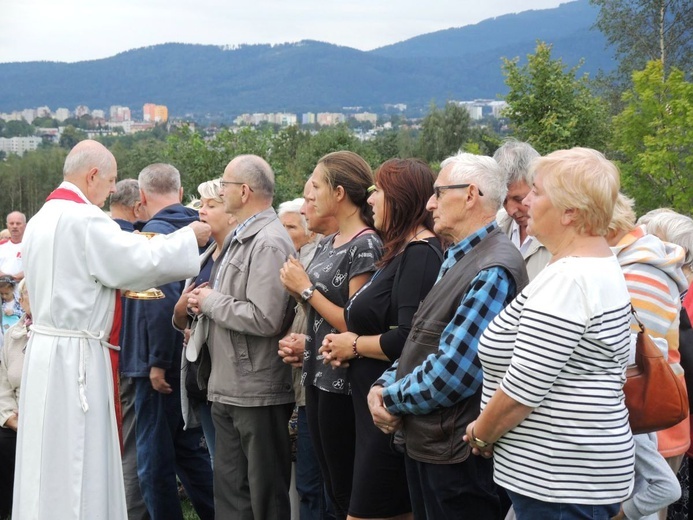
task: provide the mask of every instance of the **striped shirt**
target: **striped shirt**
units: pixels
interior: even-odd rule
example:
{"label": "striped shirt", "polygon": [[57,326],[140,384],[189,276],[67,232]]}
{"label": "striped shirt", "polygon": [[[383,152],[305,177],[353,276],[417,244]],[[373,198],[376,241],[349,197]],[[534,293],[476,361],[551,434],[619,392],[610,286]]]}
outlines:
{"label": "striped shirt", "polygon": [[622,390],[629,351],[630,298],[616,257],[600,258],[568,257],[551,264],[507,307],[493,320],[480,339],[479,355],[484,371],[482,410],[499,386],[513,399],[534,409],[526,419],[499,439],[494,448],[494,479],[500,485],[510,490],[542,501],[587,504],[609,504],[622,501],[630,495],[633,479],[634,447]]}

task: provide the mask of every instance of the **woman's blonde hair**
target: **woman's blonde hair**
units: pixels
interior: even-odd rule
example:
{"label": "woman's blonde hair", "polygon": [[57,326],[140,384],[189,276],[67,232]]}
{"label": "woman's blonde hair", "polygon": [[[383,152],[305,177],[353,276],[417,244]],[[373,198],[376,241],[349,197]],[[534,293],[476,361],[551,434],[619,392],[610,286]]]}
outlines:
{"label": "woman's blonde hair", "polygon": [[200,184],[197,189],[201,197],[202,198],[215,200],[215,201],[223,205],[223,200],[220,196],[220,192],[221,186],[220,179],[212,179],[214,180],[207,181]]}
{"label": "woman's blonde hair", "polygon": [[531,165],[532,174],[542,173],[543,185],[549,199],[558,210],[576,209],[575,227],[578,233],[602,236],[606,235],[612,218],[613,210],[620,187],[620,173],[618,168],[601,153],[592,149],[575,147],[567,150],[559,150],[535,160]]}
{"label": "woman's blonde hair", "polygon": [[622,231],[629,232],[636,226],[636,215],[633,209],[635,201],[632,199],[619,192],[616,202],[614,206],[612,218],[608,228],[608,232],[618,232]]}

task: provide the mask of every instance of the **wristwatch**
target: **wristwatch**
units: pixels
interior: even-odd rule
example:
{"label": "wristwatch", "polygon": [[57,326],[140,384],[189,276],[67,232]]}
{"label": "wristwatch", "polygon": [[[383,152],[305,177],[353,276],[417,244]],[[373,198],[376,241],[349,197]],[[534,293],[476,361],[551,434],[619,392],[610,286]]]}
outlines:
{"label": "wristwatch", "polygon": [[307,302],[313,295],[316,288],[316,287],[317,286],[313,285],[301,291],[301,296],[304,302]]}

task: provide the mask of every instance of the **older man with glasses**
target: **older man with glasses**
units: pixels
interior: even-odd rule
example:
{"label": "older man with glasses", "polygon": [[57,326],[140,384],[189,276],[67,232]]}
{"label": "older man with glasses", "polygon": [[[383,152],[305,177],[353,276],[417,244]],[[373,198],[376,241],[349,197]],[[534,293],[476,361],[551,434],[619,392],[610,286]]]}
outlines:
{"label": "older man with glasses", "polygon": [[220,193],[226,212],[236,217],[239,225],[227,238],[210,276],[210,285],[193,289],[187,303],[192,313],[203,314],[209,325],[207,339],[211,360],[211,373],[208,384],[208,398],[212,403],[212,415],[216,432],[216,448],[214,462],[214,488],[216,517],[224,519],[289,519],[290,447],[287,424],[293,408],[294,398],[291,368],[277,356],[279,341],[287,331],[293,317],[293,305],[279,278],[279,270],[290,256],[296,254],[292,241],[271,205],[274,192],[274,173],[266,160],[254,155],[242,155],[233,159],[224,170]]}
{"label": "older man with glasses", "polygon": [[478,416],[481,392],[482,372],[477,353],[478,340],[487,325],[515,296],[527,283],[527,276],[522,256],[498,227],[495,216],[506,195],[506,177],[492,158],[461,153],[444,161],[427,208],[432,212],[435,231],[450,243],[436,283],[420,306],[400,358],[375,384],[369,395],[369,404],[375,425],[388,434],[402,428],[405,447],[407,476],[415,518],[468,518],[497,520],[501,513],[499,500],[492,478],[492,461],[470,456],[471,448],[463,439],[466,425]]}

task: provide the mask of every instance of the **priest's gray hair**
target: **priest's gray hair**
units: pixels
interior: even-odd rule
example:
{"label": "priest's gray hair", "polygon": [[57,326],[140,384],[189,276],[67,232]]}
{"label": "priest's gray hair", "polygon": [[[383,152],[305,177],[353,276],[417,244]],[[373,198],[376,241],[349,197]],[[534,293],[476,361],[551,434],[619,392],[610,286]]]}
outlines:
{"label": "priest's gray hair", "polygon": [[164,163],[155,163],[144,168],[140,173],[138,179],[140,189],[145,193],[163,195],[167,195],[179,192],[181,185],[180,173],[173,165]]}
{"label": "priest's gray hair", "polygon": [[140,201],[139,184],[137,180],[133,179],[125,179],[118,182],[115,187],[115,193],[111,194],[110,202],[111,206],[116,205],[120,205],[128,208],[132,208]]}
{"label": "priest's gray hair", "polygon": [[532,161],[541,155],[528,143],[509,138],[494,153],[493,158],[500,166],[508,177],[508,186],[523,181],[530,187],[533,185],[533,172],[530,171],[530,166]]}

